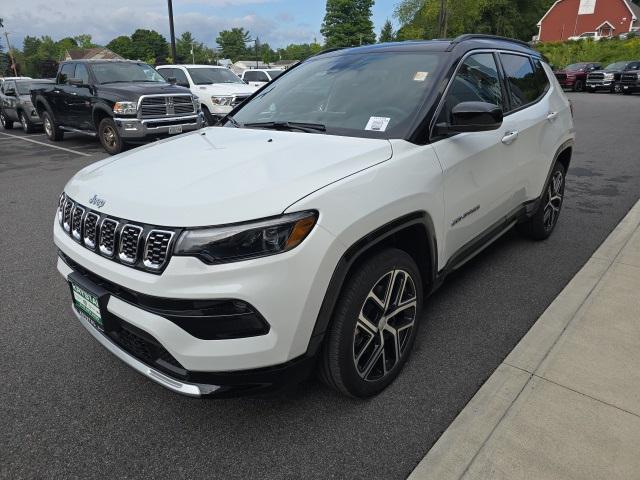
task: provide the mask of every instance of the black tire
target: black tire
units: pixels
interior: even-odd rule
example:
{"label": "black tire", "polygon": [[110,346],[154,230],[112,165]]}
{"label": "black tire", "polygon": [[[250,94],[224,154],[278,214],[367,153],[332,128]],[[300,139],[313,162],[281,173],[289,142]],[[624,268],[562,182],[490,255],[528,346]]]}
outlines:
{"label": "black tire", "polygon": [[13,128],[13,124],[13,123],[15,123],[7,118],[2,110],[0,110],[0,123],[5,130],[9,130]]}
{"label": "black tire", "polygon": [[29,119],[24,111],[20,111],[19,116],[21,125],[24,132],[28,134],[33,133],[35,130],[35,126]]}
{"label": "black tire", "polygon": [[[319,376],[325,384],[343,394],[354,397],[365,398],[375,395],[388,386],[398,376],[412,349],[418,327],[423,299],[422,279],[416,263],[406,252],[393,248],[376,253],[359,265],[346,281],[335,309],[331,324],[326,334],[319,364]],[[372,294],[384,291],[384,298],[390,298],[394,301],[375,301]]]}
{"label": "black tire", "polygon": [[573,91],[576,92],[582,92],[584,89],[584,82],[581,80],[576,80],[573,87]]}
{"label": "black tire", "polygon": [[545,240],[552,234],[555,228],[562,209],[566,179],[566,174],[564,166],[560,163],[556,163],[553,169],[542,196],[541,203],[536,212],[529,220],[518,225],[518,230],[523,234],[535,240]]}
{"label": "black tire", "polygon": [[46,136],[52,141],[59,141],[63,140],[64,136],[64,132],[60,129],[53,119],[53,116],[47,111],[45,111],[42,116],[43,120],[43,126]]}
{"label": "black tire", "polygon": [[101,120],[98,126],[98,135],[101,143],[105,151],[110,154],[113,155],[120,153],[124,150],[125,145],[112,118],[106,117]]}
{"label": "black tire", "polygon": [[206,106],[202,105],[202,111],[205,117],[208,126],[213,126],[217,123],[217,119],[211,114],[209,110]]}
{"label": "black tire", "polygon": [[615,83],[611,88],[611,93],[618,94],[623,93],[623,91],[621,86],[619,83]]}

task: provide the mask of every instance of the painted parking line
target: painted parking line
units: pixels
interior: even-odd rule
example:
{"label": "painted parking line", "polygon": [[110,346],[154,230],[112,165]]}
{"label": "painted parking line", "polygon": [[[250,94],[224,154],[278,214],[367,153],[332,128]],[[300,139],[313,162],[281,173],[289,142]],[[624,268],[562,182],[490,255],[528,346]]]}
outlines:
{"label": "painted parking line", "polygon": [[21,136],[0,132],[0,135],[2,135],[22,140],[36,144],[45,146],[47,147],[64,151],[88,157],[93,155],[62,147],[43,142],[37,141],[30,138],[26,138]]}

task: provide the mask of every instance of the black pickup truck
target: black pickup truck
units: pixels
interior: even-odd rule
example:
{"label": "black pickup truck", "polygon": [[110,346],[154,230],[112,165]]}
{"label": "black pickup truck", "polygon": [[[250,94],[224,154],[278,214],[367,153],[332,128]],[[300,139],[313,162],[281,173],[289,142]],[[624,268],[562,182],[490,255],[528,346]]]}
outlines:
{"label": "black pickup truck", "polygon": [[61,62],[55,84],[31,91],[32,102],[42,119],[45,132],[49,139],[56,141],[62,140],[65,131],[80,133],[98,137],[105,150],[111,154],[120,153],[127,143],[139,143],[200,128],[204,125],[204,118],[199,108],[199,100],[187,89],[168,82],[150,66],[142,62],[122,60],[81,60]]}

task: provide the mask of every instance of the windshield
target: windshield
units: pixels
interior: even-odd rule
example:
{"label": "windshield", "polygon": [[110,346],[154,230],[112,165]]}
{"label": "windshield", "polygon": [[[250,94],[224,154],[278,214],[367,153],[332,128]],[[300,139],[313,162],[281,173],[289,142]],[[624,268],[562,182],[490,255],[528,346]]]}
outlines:
{"label": "windshield", "polygon": [[587,64],[583,63],[575,63],[577,64],[572,64],[567,66],[566,69],[567,70],[584,70]]}
{"label": "windshield", "polygon": [[225,68],[189,68],[188,71],[193,81],[197,85],[203,85],[219,83],[244,83],[239,77],[229,70]]}
{"label": "windshield", "polygon": [[20,95],[29,95],[32,89],[39,88],[44,85],[50,83],[54,83],[50,81],[40,81],[38,82],[16,82],[17,86],[17,90]]}
{"label": "windshield", "polygon": [[114,62],[112,63],[100,63],[92,64],[91,68],[95,76],[98,83],[102,84],[132,82],[143,82],[166,83],[166,80],[150,66],[144,63]]}
{"label": "windshield", "polygon": [[262,90],[259,95],[243,105],[233,116],[239,125],[248,123],[281,122],[315,124],[323,125],[328,133],[352,136],[379,136],[383,138],[402,138],[410,127],[414,116],[434,84],[435,74],[442,55],[434,52],[380,52],[364,54],[349,54],[321,57],[305,62]]}
{"label": "windshield", "polygon": [[285,72],[282,70],[268,70],[267,72],[271,79],[273,80],[280,76],[280,75]]}
{"label": "windshield", "polygon": [[607,70],[621,70],[625,68],[627,64],[627,62],[617,62],[611,64],[606,67]]}

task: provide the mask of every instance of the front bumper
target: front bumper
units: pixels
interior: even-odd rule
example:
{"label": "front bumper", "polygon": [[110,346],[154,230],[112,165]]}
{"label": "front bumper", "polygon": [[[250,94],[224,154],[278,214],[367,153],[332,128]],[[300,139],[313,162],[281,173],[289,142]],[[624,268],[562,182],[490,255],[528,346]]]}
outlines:
{"label": "front bumper", "polygon": [[640,85],[636,84],[621,84],[621,88],[623,92],[630,92],[634,93],[640,91]]}
{"label": "front bumper", "polygon": [[609,81],[610,80],[602,81],[590,81],[588,80],[586,84],[587,88],[594,90],[604,90],[602,89],[610,90],[611,88],[615,83],[613,80]]}
{"label": "front bumper", "polygon": [[574,78],[572,79],[563,79],[565,80],[558,79],[559,84],[564,88],[571,88],[575,85],[576,81],[576,79]]}
{"label": "front bumper", "polygon": [[178,117],[158,118],[141,120],[137,118],[115,117],[114,121],[119,134],[123,139],[141,139],[149,137],[160,137],[172,134],[173,127],[180,126],[183,133],[195,130],[201,128],[206,124],[202,111],[197,114],[188,116]]}
{"label": "front bumper", "polygon": [[[192,395],[232,395],[239,391],[245,394],[279,388],[286,384],[302,379],[312,368],[323,335],[312,335],[323,298],[337,261],[344,252],[333,236],[318,226],[298,248],[280,255],[230,264],[209,266],[191,257],[173,257],[162,275],[156,275],[134,269],[107,259],[81,246],[62,230],[57,220],[54,224],[54,240],[63,255],[58,261],[58,269],[66,280],[77,273],[83,273],[91,281],[102,279],[122,288],[160,299],[183,299],[204,300],[235,299],[248,303],[260,313],[270,326],[268,333],[258,336],[217,340],[203,340],[190,334],[175,323],[118,293],[105,295],[104,313],[126,329],[140,333],[152,346],[167,353],[157,356],[169,360],[176,369],[126,350],[106,335],[97,330],[91,334],[102,335],[100,342],[110,350],[119,349],[118,357],[149,378],[177,392]],[[324,256],[316,254],[320,251],[325,252]]]}

